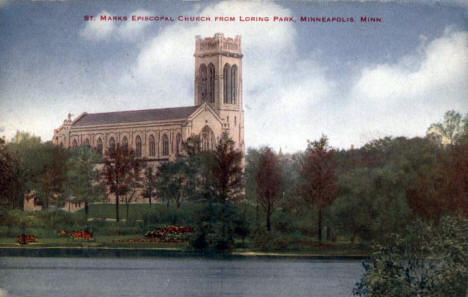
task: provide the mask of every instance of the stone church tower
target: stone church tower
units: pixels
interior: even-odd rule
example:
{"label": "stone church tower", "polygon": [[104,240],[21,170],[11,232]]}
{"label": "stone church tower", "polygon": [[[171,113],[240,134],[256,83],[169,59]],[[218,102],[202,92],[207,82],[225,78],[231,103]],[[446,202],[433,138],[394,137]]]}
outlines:
{"label": "stone church tower", "polygon": [[242,62],[241,37],[237,35],[234,39],[225,37],[223,33],[218,33],[213,36],[202,39],[200,36],[196,36],[195,59],[195,73],[194,77],[195,81],[195,105],[208,104],[216,111],[224,123],[224,128],[235,142],[238,149],[245,153],[244,132],[244,117],[242,91]]}

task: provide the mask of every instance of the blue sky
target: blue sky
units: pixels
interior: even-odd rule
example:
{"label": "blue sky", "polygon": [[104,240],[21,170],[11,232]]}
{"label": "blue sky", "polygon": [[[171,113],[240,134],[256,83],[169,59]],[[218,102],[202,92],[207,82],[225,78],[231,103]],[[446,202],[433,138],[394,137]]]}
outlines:
{"label": "blue sky", "polygon": [[[0,0],[0,113],[0,134],[10,139],[17,130],[28,131],[47,141],[69,112],[76,116],[84,112],[98,112],[193,105],[193,56],[195,35],[209,36],[222,31],[226,36],[242,35],[244,56],[243,93],[246,117],[246,143],[249,148],[267,145],[290,152],[305,149],[308,139],[313,140],[325,133],[335,147],[347,148],[352,144],[359,146],[375,138],[387,136],[423,136],[430,124],[441,120],[445,111],[453,109],[463,113],[468,113],[468,6],[461,1],[445,1],[426,4],[421,2],[319,2],[309,1],[243,2],[145,1],[46,1],[22,2]],[[83,16],[102,14],[120,16],[142,15],[185,16],[294,16],[297,23],[255,22],[251,23],[185,22],[84,22]],[[328,17],[355,17],[356,23],[300,23],[299,16]],[[359,16],[373,16],[383,18],[383,23],[359,23]]]}

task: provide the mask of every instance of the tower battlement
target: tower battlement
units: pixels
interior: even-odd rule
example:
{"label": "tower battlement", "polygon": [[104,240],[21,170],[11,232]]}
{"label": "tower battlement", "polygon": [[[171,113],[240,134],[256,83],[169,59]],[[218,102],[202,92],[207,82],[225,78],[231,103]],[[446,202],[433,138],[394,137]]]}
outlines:
{"label": "tower battlement", "polygon": [[217,33],[212,37],[207,37],[202,39],[200,35],[197,35],[196,38],[195,57],[203,57],[220,54],[226,56],[241,58],[242,57],[241,42],[241,36],[236,34],[235,38],[228,37],[224,37],[224,33]]}

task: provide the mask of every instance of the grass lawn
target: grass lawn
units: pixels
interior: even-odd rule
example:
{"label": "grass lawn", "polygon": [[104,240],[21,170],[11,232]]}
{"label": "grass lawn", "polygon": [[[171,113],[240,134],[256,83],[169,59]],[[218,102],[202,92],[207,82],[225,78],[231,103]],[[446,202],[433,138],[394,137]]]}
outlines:
{"label": "grass lawn", "polygon": [[[115,219],[116,212],[115,209],[115,204],[93,204],[89,206],[89,218],[108,218]],[[154,204],[154,202],[151,206],[148,204],[129,204],[129,217],[134,217],[142,220],[144,214],[149,211],[164,208],[166,208],[166,206],[162,204]],[[119,204],[119,214],[120,218],[125,219],[126,217],[126,204]],[[84,215],[84,209],[78,211],[75,213]]]}

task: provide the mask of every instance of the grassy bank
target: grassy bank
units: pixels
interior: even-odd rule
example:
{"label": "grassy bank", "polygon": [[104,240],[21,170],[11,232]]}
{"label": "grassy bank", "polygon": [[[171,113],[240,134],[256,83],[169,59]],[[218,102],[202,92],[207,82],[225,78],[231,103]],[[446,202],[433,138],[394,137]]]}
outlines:
{"label": "grassy bank", "polygon": [[[195,203],[185,203],[179,208],[158,203],[153,205],[145,204],[131,204],[128,210],[128,220],[126,206],[121,204],[120,211],[121,220],[118,224],[115,220],[115,204],[102,204],[90,205],[88,221],[85,220],[84,210],[71,213],[60,211],[48,211],[32,212],[12,211],[0,214],[4,224],[0,226],[0,248],[20,248],[16,240],[17,236],[23,233],[36,236],[38,240],[21,248],[53,248],[57,247],[70,248],[121,248],[144,249],[161,249],[185,251],[190,250],[189,242],[144,242],[144,234],[148,231],[164,226],[172,225],[196,227],[197,216],[203,215],[203,208],[201,204]],[[316,235],[310,230],[315,230],[314,219],[307,215],[297,218],[288,217],[284,212],[274,216],[272,232],[266,232],[263,223],[263,217],[258,218],[259,224],[255,225],[256,219],[254,206],[241,205],[248,222],[246,233],[243,238],[238,235],[235,239],[234,253],[250,254],[267,253],[323,255],[327,256],[340,255],[344,256],[363,255],[368,255],[368,247],[360,244],[353,244],[346,238],[336,236],[331,239],[318,244]],[[86,229],[94,233],[93,241],[75,240],[69,237],[61,237],[58,232],[62,230],[73,231]]]}

